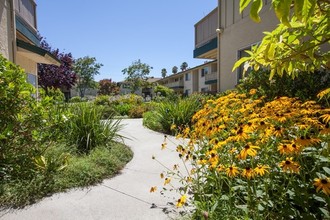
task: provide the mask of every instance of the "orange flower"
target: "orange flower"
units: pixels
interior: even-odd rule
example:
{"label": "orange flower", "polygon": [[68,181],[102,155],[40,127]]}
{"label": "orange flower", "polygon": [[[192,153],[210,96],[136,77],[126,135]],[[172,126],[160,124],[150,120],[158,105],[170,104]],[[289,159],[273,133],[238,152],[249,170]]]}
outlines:
{"label": "orange flower", "polygon": [[300,170],[299,164],[296,162],[294,162],[292,157],[288,158],[287,156],[286,160],[281,162],[279,166],[283,169],[284,172],[288,171],[296,173],[299,173],[299,168]]}
{"label": "orange flower", "polygon": [[242,176],[248,179],[249,179],[253,178],[255,174],[253,169],[251,167],[248,167],[244,168],[242,172]]}
{"label": "orange flower", "polygon": [[156,192],[157,188],[156,186],[152,187],[151,186],[150,193],[155,192]]}
{"label": "orange flower", "polygon": [[229,167],[226,169],[226,171],[227,175],[232,178],[233,177],[237,176],[237,175],[239,172],[238,167],[237,167],[233,165]]}
{"label": "orange flower", "polygon": [[263,165],[258,164],[258,165],[254,170],[254,172],[258,175],[262,176],[266,173],[269,173],[268,168],[269,170],[269,166]]}
{"label": "orange flower", "polygon": [[260,147],[256,146],[254,146],[247,144],[241,151],[239,155],[239,159],[241,159],[245,160],[248,155],[252,157],[256,156],[257,152],[256,149],[260,149]]}
{"label": "orange flower", "polygon": [[314,179],[314,184],[313,184],[316,188],[317,186],[316,191],[319,192],[322,188],[322,190],[328,197],[330,194],[330,178],[326,177],[328,178],[318,178]]}

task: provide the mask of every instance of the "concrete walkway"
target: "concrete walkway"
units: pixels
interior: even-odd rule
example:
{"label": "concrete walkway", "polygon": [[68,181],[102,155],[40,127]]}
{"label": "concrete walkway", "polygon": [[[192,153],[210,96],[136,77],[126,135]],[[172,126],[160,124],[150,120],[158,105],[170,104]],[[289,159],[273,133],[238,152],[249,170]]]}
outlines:
{"label": "concrete walkway", "polygon": [[[131,147],[134,153],[133,159],[122,171],[119,175],[111,179],[105,180],[102,184],[86,189],[82,189],[72,190],[66,193],[60,193],[44,199],[38,203],[21,210],[7,210],[0,212],[0,219],[13,220],[37,220],[42,219],[53,220],[85,220],[107,219],[114,220],[128,219],[145,220],[156,220],[171,219],[176,216],[177,209],[168,203],[173,202],[179,198],[179,194],[172,192],[171,196],[166,191],[166,197],[161,195],[159,191],[163,184],[164,180],[160,179],[160,173],[166,169],[152,159],[152,154],[166,166],[171,167],[180,161],[175,151],[161,150],[161,145],[164,139],[164,135],[148,130],[142,126],[142,119],[126,119],[121,122],[126,125],[120,134],[131,139],[125,140],[125,144]],[[159,190],[155,193],[149,193],[151,186],[157,186]],[[168,147],[174,149],[176,147],[174,143],[168,142]],[[172,211],[168,215],[163,211]]]}

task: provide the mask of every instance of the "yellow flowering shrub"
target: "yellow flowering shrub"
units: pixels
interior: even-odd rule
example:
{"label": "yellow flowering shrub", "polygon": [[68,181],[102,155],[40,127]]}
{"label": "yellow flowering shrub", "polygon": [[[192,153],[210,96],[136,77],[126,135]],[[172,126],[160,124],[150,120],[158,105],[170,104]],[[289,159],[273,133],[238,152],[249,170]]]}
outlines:
{"label": "yellow flowering shrub", "polygon": [[[202,109],[195,114],[192,119],[193,125],[190,129],[181,129],[177,136],[190,140],[187,144],[178,146],[176,150],[183,162],[192,167],[182,179],[181,195],[189,195],[184,201],[188,200],[196,206],[193,217],[198,219],[207,213],[209,219],[324,219],[329,217],[330,191],[329,145],[330,139],[330,109],[320,106],[314,101],[302,102],[295,98],[279,97],[272,101],[265,101],[265,97],[258,97],[255,90],[251,90],[248,94],[243,94],[233,91],[215,100],[209,100]],[[178,208],[183,205],[179,199]],[[171,172],[174,176],[177,172]]]}

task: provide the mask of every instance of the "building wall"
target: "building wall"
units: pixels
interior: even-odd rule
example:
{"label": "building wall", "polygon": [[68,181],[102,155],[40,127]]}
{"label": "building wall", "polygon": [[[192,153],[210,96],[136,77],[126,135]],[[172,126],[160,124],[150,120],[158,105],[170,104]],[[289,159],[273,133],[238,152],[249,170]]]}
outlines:
{"label": "building wall", "polygon": [[[256,23],[249,18],[249,9],[244,10],[243,14],[239,14],[239,0],[220,0],[222,5],[220,13],[221,19],[221,25],[224,29],[220,36],[220,53],[219,62],[220,76],[218,81],[219,90],[222,92],[235,87],[237,83],[237,71],[232,72],[232,68],[238,57],[238,51],[258,42],[260,42],[264,35],[263,32],[272,30],[278,25],[278,21],[273,10],[270,10],[266,5],[260,13],[261,19],[261,23]],[[264,0],[264,4],[270,5],[270,0]]]}
{"label": "building wall", "polygon": [[[187,95],[189,95],[193,93],[194,92],[193,89],[193,84],[194,78],[193,71],[190,71],[185,73],[183,78],[184,82],[184,94]],[[186,76],[186,74],[190,74],[190,80],[187,81],[186,78],[185,74]],[[188,90],[189,90],[188,94],[185,92]]]}
{"label": "building wall", "polygon": [[10,7],[10,0],[5,0],[0,2],[0,48],[0,52],[4,57],[13,62],[14,61],[13,50],[13,42],[14,37],[13,34],[12,19]]}
{"label": "building wall", "polygon": [[37,75],[37,64],[36,62],[31,60],[26,57],[21,55],[18,53],[17,52],[16,60],[16,64],[18,65],[25,70],[26,73],[31,73],[29,74]]}

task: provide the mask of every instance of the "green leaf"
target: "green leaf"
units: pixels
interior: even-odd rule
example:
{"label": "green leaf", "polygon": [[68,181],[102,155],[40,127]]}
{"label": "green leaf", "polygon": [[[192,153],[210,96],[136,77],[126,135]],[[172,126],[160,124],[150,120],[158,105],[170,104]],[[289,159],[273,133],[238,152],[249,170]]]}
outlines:
{"label": "green leaf", "polygon": [[325,199],[319,196],[316,196],[314,193],[313,197],[314,199],[322,203],[327,203]]}
{"label": "green leaf", "polygon": [[250,11],[250,16],[252,20],[258,23],[261,21],[259,14],[259,13],[262,8],[263,4],[262,0],[254,0],[252,3]]}
{"label": "green leaf", "polygon": [[281,0],[283,1],[279,1],[277,7],[275,9],[276,14],[282,23],[289,27],[291,26],[289,22],[290,11],[291,5],[291,0]]}
{"label": "green leaf", "polygon": [[240,0],[240,12],[241,14],[243,10],[248,6],[251,1],[252,0]]}
{"label": "green leaf", "polygon": [[295,14],[298,18],[300,21],[302,18],[302,11],[304,3],[304,0],[295,0],[294,3],[294,10]]}
{"label": "green leaf", "polygon": [[324,214],[325,218],[323,219],[327,219],[330,218],[329,211],[323,208],[319,208],[322,213]]}
{"label": "green leaf", "polygon": [[329,175],[330,175],[330,169],[327,167],[322,167],[325,172]]}
{"label": "green leaf", "polygon": [[242,65],[242,64],[250,59],[250,57],[243,57],[235,63],[233,68],[232,71],[233,73],[235,69]]}

